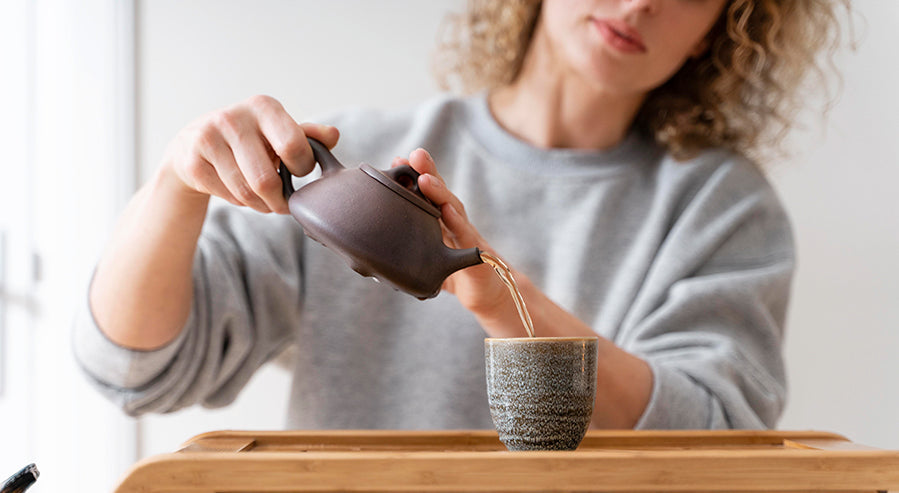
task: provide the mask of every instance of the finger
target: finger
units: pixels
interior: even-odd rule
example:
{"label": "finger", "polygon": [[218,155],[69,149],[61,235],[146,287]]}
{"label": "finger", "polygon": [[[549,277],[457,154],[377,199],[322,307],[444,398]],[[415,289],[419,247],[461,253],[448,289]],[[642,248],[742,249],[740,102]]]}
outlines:
{"label": "finger", "polygon": [[468,248],[485,244],[483,239],[467,217],[461,200],[449,191],[442,179],[433,175],[426,174],[419,177],[419,186],[428,198],[440,207],[442,216],[443,236],[449,246],[460,248]]}
{"label": "finger", "polygon": [[231,193],[220,179],[213,165],[204,158],[197,156],[196,162],[191,164],[188,168],[189,178],[193,188],[201,192],[219,197],[235,205],[242,205]]}
{"label": "finger", "polygon": [[313,138],[321,142],[330,149],[336,146],[340,136],[338,128],[329,125],[309,122],[305,122],[299,125],[303,130],[306,136]]}
{"label": "finger", "polygon": [[409,166],[409,160],[401,157],[395,157],[391,163],[391,168],[393,168],[404,165]]}
{"label": "finger", "polygon": [[281,182],[272,158],[268,153],[254,122],[249,115],[237,114],[226,119],[221,126],[222,135],[230,152],[218,151],[209,161],[214,163],[220,179],[239,202],[261,212],[269,212],[273,210],[282,211],[287,207],[281,191]]}
{"label": "finger", "polygon": [[[446,245],[452,248],[462,248],[460,245],[457,237],[453,231],[449,229],[444,220],[439,221],[442,237]],[[445,216],[441,211],[441,219]]]}
{"label": "finger", "polygon": [[419,148],[412,152],[409,157],[408,162],[411,167],[421,174],[429,174],[439,176],[436,165],[431,155],[426,150]]}
{"label": "finger", "polygon": [[446,187],[445,182],[439,174],[435,163],[432,157],[426,150],[419,148],[411,153],[408,162],[411,167],[420,173],[419,182],[419,187],[422,191],[431,201],[440,206],[446,203],[450,203],[464,216],[465,214],[464,207],[461,201]]}
{"label": "finger", "polygon": [[[190,181],[193,188],[201,192],[218,196],[236,205],[247,205],[246,201],[236,197],[222,177],[231,173],[238,168],[230,147],[222,133],[221,125],[210,122],[198,127],[193,141],[194,145],[193,158],[184,166],[186,177]],[[218,120],[225,119],[220,116]]]}
{"label": "finger", "polygon": [[243,179],[255,195],[264,203],[267,210],[285,213],[289,210],[282,189],[282,180],[277,172],[279,159],[269,154],[262,136],[256,133],[239,135],[236,142],[230,142],[236,162]]}
{"label": "finger", "polygon": [[419,188],[426,197],[442,209],[444,205],[449,204],[453,206],[458,213],[465,217],[465,210],[461,200],[452,193],[447,187],[443,179],[438,176],[430,174],[422,174],[418,180]]}
{"label": "finger", "polygon": [[298,124],[287,112],[278,100],[268,96],[255,96],[247,101],[246,105],[258,123],[258,128],[268,145],[294,175],[302,176],[310,172],[314,167],[315,162],[311,148],[308,143],[307,137],[315,138],[330,148],[336,144],[340,134],[335,127],[313,123]]}
{"label": "finger", "polygon": [[248,206],[260,212],[271,212],[268,207],[247,182],[232,152],[230,147],[217,147],[207,150],[208,154],[203,157],[214,167],[217,177],[224,185],[237,204]]}
{"label": "finger", "polygon": [[288,116],[290,123],[284,122],[285,127],[290,126],[279,130],[273,130],[268,128],[271,122],[265,121],[260,121],[260,128],[275,154],[279,157],[291,173],[297,176],[304,176],[314,169],[316,161],[313,151],[307,138],[317,139],[329,149],[335,146],[339,137],[339,132],[336,127],[315,123],[309,123],[297,124]]}
{"label": "finger", "polygon": [[256,96],[247,101],[249,110],[257,122],[258,130],[273,152],[294,175],[301,176],[306,174],[314,168],[314,161],[311,149],[308,144],[304,130],[286,111],[276,99],[266,96]]}
{"label": "finger", "polygon": [[267,205],[255,192],[244,177],[242,172],[235,162],[233,165],[224,166],[220,164],[217,167],[219,177],[231,193],[237,200],[241,204],[263,213],[271,212]]}
{"label": "finger", "polygon": [[483,241],[477,231],[465,216],[455,207],[451,203],[447,203],[441,207],[442,220],[451,235],[454,244],[450,246],[458,248],[469,248],[482,245]]}

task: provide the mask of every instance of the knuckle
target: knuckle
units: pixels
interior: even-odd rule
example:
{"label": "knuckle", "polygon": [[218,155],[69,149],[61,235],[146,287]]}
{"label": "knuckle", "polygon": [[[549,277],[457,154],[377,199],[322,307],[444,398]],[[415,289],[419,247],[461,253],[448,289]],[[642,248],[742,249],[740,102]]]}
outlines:
{"label": "knuckle", "polygon": [[232,193],[237,199],[246,204],[250,204],[255,202],[256,195],[254,191],[252,190],[248,184],[242,182],[234,185],[231,191]]}
{"label": "knuckle", "polygon": [[285,159],[296,162],[301,160],[307,156],[307,154],[311,155],[305,134],[298,128],[293,131],[281,142],[276,150],[279,156]]}
{"label": "knuckle", "polygon": [[217,127],[210,122],[206,122],[198,126],[194,140],[194,153],[205,155],[207,151],[218,145],[221,140],[221,136]]}
{"label": "knuckle", "polygon": [[196,156],[187,160],[183,167],[185,175],[197,186],[204,186],[209,179],[210,171],[206,162],[198,156]]}
{"label": "knuckle", "polygon": [[272,173],[266,173],[252,178],[250,185],[252,189],[261,194],[263,194],[275,191],[280,190],[282,186],[281,180],[279,175]]}
{"label": "knuckle", "polygon": [[269,109],[280,109],[281,105],[278,100],[270,96],[262,94],[258,94],[250,97],[247,101],[247,104],[252,107],[262,109],[264,110]]}
{"label": "knuckle", "polygon": [[215,113],[212,117],[211,123],[216,129],[218,131],[224,132],[230,135],[238,135],[241,133],[242,121],[241,112],[236,109],[227,109]]}

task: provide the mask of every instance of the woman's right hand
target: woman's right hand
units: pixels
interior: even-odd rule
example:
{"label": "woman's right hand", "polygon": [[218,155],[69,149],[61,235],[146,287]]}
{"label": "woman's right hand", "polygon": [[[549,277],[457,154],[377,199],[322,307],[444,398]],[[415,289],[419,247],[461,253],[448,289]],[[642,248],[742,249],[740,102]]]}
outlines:
{"label": "woman's right hand", "polygon": [[340,133],[335,127],[311,123],[297,124],[276,99],[268,96],[254,96],[245,101],[202,117],[180,131],[168,147],[159,172],[176,180],[166,180],[185,194],[202,196],[215,195],[233,204],[247,206],[261,212],[289,213],[287,203],[282,193],[282,183],[277,169],[282,161],[294,176],[307,175],[314,167],[315,161],[306,137],[315,138],[330,148],[336,145]]}

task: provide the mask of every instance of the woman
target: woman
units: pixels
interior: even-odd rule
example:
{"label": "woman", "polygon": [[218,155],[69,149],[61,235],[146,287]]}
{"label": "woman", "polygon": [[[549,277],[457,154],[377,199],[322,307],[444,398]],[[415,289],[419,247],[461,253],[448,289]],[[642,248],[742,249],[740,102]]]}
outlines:
{"label": "woman", "polygon": [[[746,155],[760,145],[764,132],[788,121],[795,88],[833,24],[833,5],[819,1],[780,2],[740,0],[548,0],[544,2],[474,2],[450,34],[446,66],[467,89],[488,89],[468,98],[442,97],[405,111],[342,113],[320,123],[297,124],[272,97],[256,97],[199,119],[175,137],[155,177],[131,201],[97,269],[90,290],[90,309],[77,325],[76,350],[86,372],[130,413],[173,411],[198,402],[211,407],[229,404],[256,369],[292,342],[296,347],[288,426],[298,428],[491,428],[483,374],[483,338],[525,335],[508,291],[486,265],[458,271],[445,282],[447,294],[422,303],[357,276],[330,252],[307,239],[289,216],[276,170],[280,159],[299,177],[314,167],[306,136],[325,142],[343,163],[408,163],[421,173],[420,189],[442,209],[446,243],[455,247],[476,247],[501,255],[514,268],[539,336],[600,335],[595,428],[758,428],[775,426],[785,399],[785,375],[780,353],[794,254],[788,220],[774,192]],[[237,205],[206,210],[212,195]]]}

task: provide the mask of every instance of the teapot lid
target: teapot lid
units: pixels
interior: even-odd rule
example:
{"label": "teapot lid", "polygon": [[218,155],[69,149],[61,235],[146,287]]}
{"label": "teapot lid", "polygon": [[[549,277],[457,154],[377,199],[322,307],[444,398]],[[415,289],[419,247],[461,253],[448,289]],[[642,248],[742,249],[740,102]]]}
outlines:
{"label": "teapot lid", "polygon": [[359,167],[365,173],[426,212],[436,218],[441,218],[441,213],[439,209],[423,195],[418,186],[417,181],[419,175],[415,170],[408,166],[398,166],[385,171],[378,170],[363,162]]}

